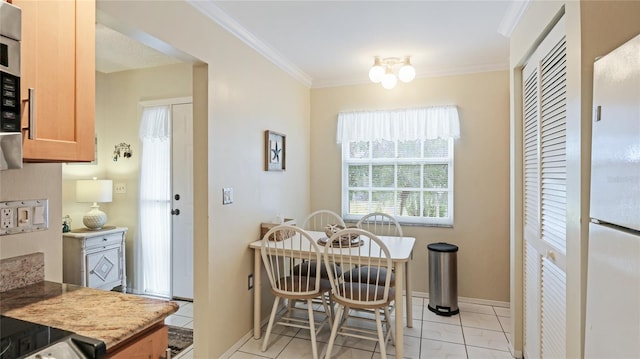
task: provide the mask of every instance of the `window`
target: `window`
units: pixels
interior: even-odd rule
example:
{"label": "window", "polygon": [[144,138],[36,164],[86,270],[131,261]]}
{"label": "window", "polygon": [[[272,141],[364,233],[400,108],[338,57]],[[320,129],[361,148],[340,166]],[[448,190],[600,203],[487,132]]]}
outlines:
{"label": "window", "polygon": [[[459,132],[457,109],[453,107],[447,107],[447,116],[436,118],[430,115],[441,113],[442,108],[418,109],[388,111],[368,112],[341,113],[339,117],[338,139],[342,144],[342,209],[344,220],[357,220],[369,212],[384,212],[394,215],[401,223],[427,224],[448,226],[453,225],[453,140]],[[437,121],[440,126],[429,126]]]}

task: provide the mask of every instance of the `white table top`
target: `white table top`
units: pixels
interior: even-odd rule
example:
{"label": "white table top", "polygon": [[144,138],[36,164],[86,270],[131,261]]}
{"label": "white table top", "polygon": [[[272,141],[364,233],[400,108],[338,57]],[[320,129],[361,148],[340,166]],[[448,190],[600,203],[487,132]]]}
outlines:
{"label": "white table top", "polygon": [[[377,236],[386,245],[390,253],[391,258],[393,262],[405,262],[410,260],[412,251],[415,244],[415,237],[407,237]],[[358,252],[364,253],[368,253],[367,243],[365,246],[346,249],[331,249],[340,251],[344,254],[351,252],[357,256]],[[290,243],[294,240],[299,241],[299,237],[295,236],[294,237],[277,242],[270,242],[273,246],[284,247],[290,247]],[[313,231],[307,231],[316,242],[319,238],[326,237],[325,232]],[[254,249],[260,249],[263,243],[262,239],[251,243],[249,246]],[[303,243],[303,250],[310,247],[309,243]],[[324,251],[323,245],[319,247]]]}

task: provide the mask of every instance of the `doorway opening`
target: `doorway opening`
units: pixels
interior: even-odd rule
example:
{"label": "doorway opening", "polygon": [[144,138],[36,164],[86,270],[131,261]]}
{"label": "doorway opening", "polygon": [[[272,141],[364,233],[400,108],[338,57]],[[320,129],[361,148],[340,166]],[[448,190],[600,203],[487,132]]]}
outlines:
{"label": "doorway opening", "polygon": [[193,117],[192,102],[190,98],[181,98],[158,101],[141,102],[140,139],[141,145],[139,208],[139,222],[136,245],[136,280],[138,289],[144,294],[179,299],[193,300]]}

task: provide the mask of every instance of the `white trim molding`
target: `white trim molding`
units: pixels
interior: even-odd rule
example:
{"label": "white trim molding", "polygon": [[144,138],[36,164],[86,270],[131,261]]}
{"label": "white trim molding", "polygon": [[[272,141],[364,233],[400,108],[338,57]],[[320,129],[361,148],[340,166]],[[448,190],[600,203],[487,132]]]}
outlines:
{"label": "white trim molding", "polygon": [[497,30],[500,34],[508,38],[510,37],[513,31],[520,20],[524,12],[528,6],[531,0],[513,0],[507,11],[501,21]]}
{"label": "white trim molding", "polygon": [[[437,69],[433,68],[427,70],[418,72],[415,80],[423,78],[430,78],[461,75],[467,74],[500,71],[505,71],[509,69],[509,65],[507,61],[502,63],[486,64],[453,67]],[[321,81],[321,82],[314,81],[312,87],[313,89],[323,88],[344,86],[368,84],[372,84],[368,79],[364,80],[360,77],[357,78],[338,80]]]}
{"label": "white trim molding", "polygon": [[162,99],[155,100],[151,100],[139,101],[139,105],[143,107],[161,106],[168,105],[188,104],[194,102],[191,96],[186,97],[182,97]]}
{"label": "white trim molding", "polygon": [[[458,296],[458,302],[461,302],[473,304],[487,305],[506,308],[510,308],[510,303],[508,302],[491,300],[476,298],[464,297]],[[429,298],[429,293],[425,292],[412,291],[412,295],[415,297],[421,297],[427,299]]]}
{"label": "white trim molding", "polygon": [[280,68],[284,71],[310,89],[312,82],[312,78],[289,60],[283,55],[269,46],[242,26],[234,19],[213,3],[209,1],[187,0],[188,3],[203,14],[211,19],[219,25]]}

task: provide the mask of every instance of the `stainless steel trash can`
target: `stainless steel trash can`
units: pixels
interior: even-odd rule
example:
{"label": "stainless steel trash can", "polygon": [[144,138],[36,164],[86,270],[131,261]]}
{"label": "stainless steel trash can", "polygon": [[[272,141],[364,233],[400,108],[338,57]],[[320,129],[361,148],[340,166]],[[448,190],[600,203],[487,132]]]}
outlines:
{"label": "stainless steel trash can", "polygon": [[439,315],[448,316],[459,314],[457,288],[457,257],[458,247],[454,245],[440,242],[428,244],[429,270],[429,300],[428,309]]}

